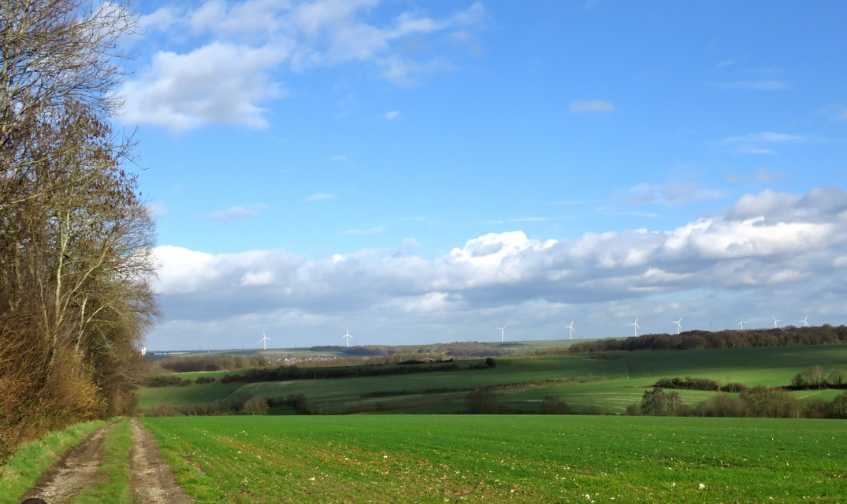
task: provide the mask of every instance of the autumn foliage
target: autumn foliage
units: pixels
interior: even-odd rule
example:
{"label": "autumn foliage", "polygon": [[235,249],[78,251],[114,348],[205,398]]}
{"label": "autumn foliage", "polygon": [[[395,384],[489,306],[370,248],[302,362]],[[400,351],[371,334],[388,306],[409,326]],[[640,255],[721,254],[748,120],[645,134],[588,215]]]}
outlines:
{"label": "autumn foliage", "polygon": [[126,412],[133,405],[137,371],[142,362],[136,347],[157,311],[149,282],[154,269],[151,253],[155,229],[138,190],[135,177],[125,170],[133,143],[112,131],[110,118],[120,105],[114,92],[122,77],[115,49],[120,37],[134,30],[135,19],[120,2],[98,4],[83,0],[22,0],[0,3],[0,199],[0,460],[20,441],[72,422]]}

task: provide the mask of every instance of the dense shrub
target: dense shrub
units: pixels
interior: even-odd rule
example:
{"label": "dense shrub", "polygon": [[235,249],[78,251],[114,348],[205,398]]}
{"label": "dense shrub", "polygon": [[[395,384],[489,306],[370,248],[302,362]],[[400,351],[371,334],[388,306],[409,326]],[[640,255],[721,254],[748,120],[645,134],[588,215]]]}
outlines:
{"label": "dense shrub", "polygon": [[177,376],[171,375],[161,375],[151,378],[147,384],[148,387],[155,387],[182,386],[186,386],[192,384],[192,381],[187,379],[183,379]]}
{"label": "dense shrub", "polygon": [[240,410],[241,414],[246,415],[264,415],[268,413],[269,409],[268,401],[264,397],[254,396],[247,400],[242,406]]}
{"label": "dense shrub", "polygon": [[714,380],[701,378],[694,378],[688,377],[682,378],[677,377],[673,378],[662,378],[656,382],[655,387],[670,389],[702,390],[705,391],[716,391],[720,390],[720,386],[718,382]]}
{"label": "dense shrub", "polygon": [[644,392],[640,406],[640,413],[644,415],[663,416],[671,416],[683,414],[684,406],[679,396],[675,391],[667,395],[662,388],[655,387],[652,389]]}
{"label": "dense shrub", "polygon": [[570,414],[572,411],[569,405],[565,402],[554,396],[545,396],[542,401],[539,410],[539,414],[554,415]]}
{"label": "dense shrub", "polygon": [[299,414],[307,415],[312,413],[304,394],[292,394],[285,397],[276,397],[268,399],[268,403],[270,407],[279,406],[290,406]]}
{"label": "dense shrub", "polygon": [[496,396],[491,390],[485,389],[479,389],[469,393],[466,397],[467,409],[467,413],[472,414],[494,414],[498,413],[498,404]]}

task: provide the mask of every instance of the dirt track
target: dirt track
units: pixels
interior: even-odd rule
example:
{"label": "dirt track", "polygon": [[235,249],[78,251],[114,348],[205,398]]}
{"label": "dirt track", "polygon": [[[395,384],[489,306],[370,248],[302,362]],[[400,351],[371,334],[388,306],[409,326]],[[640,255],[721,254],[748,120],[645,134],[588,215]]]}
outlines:
{"label": "dirt track", "polygon": [[[49,504],[67,504],[84,488],[104,483],[104,476],[98,473],[102,458],[103,441],[106,434],[114,425],[109,425],[97,431],[82,443],[73,449],[43,475],[30,490],[25,493],[21,500],[29,498],[41,498]],[[133,418],[132,425],[133,445],[130,462],[133,503],[138,504],[191,504],[193,501],[187,497],[176,483],[173,475],[166,463],[160,456],[152,436],[145,430],[137,420]]]}
{"label": "dirt track", "polygon": [[137,419],[132,419],[133,446],[131,457],[131,466],[133,499],[134,503],[155,504],[191,504],[192,500],[185,495],[180,487],[176,484],[174,476],[166,462],[160,456],[155,442],[152,437],[141,425]]}

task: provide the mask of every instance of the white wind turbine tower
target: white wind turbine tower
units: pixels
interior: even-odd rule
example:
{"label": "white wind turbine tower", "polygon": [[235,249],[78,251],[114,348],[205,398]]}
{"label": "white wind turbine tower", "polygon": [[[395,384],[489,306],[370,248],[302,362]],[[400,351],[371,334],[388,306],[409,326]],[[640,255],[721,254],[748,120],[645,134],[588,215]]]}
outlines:
{"label": "white wind turbine tower", "polygon": [[573,328],[574,321],[572,321],[567,327],[569,330],[569,339],[571,340],[573,339],[572,336],[575,331],[574,326]]}
{"label": "white wind turbine tower", "polygon": [[637,331],[640,326],[638,326],[637,321],[637,317],[636,317],[634,322],[627,325],[633,326],[634,328],[634,336],[637,337]]}
{"label": "white wind turbine tower", "polygon": [[740,326],[740,330],[742,330],[744,329],[743,325],[748,322],[742,320],[736,325]]}
{"label": "white wind turbine tower", "polygon": [[267,341],[271,340],[265,334],[263,330],[263,338],[260,340],[263,344],[263,349],[266,350],[267,350]]}
{"label": "white wind turbine tower", "polygon": [[773,324],[773,328],[779,328],[779,325],[778,325],[781,320],[776,319],[773,315],[772,317],[774,321]]}
{"label": "white wind turbine tower", "polygon": [[345,346],[349,347],[350,345],[350,340],[354,338],[349,334],[349,328],[347,328],[346,333],[346,334],[342,336],[342,339],[346,339],[347,341],[347,345]]}
{"label": "white wind turbine tower", "polygon": [[498,327],[497,329],[501,331],[501,342],[504,342],[504,336],[505,328],[509,326],[507,325],[505,325],[501,328]]}
{"label": "white wind turbine tower", "polygon": [[803,324],[802,327],[808,327],[810,326],[807,321],[808,317],[807,315],[802,321],[799,321]]}
{"label": "white wind turbine tower", "polygon": [[676,324],[678,332],[677,331],[678,336],[681,332],[681,322],[682,318],[680,318],[680,319],[676,321],[672,321],[672,323]]}

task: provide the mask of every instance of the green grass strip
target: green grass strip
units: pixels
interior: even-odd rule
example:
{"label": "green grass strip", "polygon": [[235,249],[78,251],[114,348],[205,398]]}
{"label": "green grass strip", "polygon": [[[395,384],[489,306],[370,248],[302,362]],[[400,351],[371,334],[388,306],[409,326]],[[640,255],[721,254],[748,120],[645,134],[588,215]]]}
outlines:
{"label": "green grass strip", "polygon": [[20,497],[27,490],[33,486],[38,478],[72,448],[82,442],[93,432],[107,423],[103,421],[91,422],[76,424],[59,431],[52,432],[40,440],[25,444],[12,455],[5,465],[0,468],[0,504],[11,504],[20,502]]}
{"label": "green grass strip", "polygon": [[104,475],[105,481],[102,485],[84,488],[71,502],[71,504],[99,504],[103,503],[118,504],[132,504],[132,499],[130,485],[131,480],[130,469],[130,453],[132,446],[131,428],[129,419],[124,419],[108,432],[104,440],[102,463],[97,473]]}

